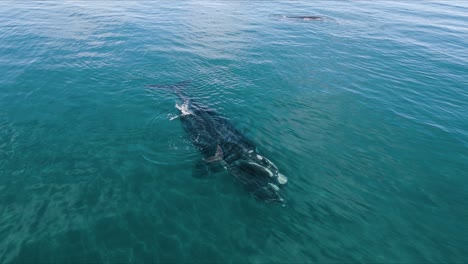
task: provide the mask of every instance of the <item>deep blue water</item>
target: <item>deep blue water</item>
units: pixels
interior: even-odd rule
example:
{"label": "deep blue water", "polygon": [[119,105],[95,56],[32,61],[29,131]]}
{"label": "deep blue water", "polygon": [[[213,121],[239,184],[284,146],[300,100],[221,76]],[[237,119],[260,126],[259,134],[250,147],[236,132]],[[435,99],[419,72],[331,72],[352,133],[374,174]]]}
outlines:
{"label": "deep blue water", "polygon": [[[0,262],[228,262],[280,263],[289,262],[468,263],[468,1],[433,1],[114,1],[0,1]],[[192,81],[186,93],[229,119],[236,128],[255,142],[260,152],[274,162],[290,180],[284,191],[286,207],[254,200],[229,174],[221,172],[207,179],[192,178],[192,168],[201,158],[177,119],[176,96],[168,91],[148,89],[146,84],[170,84],[186,80]],[[288,20],[280,15],[316,15],[325,17],[321,21]]]}

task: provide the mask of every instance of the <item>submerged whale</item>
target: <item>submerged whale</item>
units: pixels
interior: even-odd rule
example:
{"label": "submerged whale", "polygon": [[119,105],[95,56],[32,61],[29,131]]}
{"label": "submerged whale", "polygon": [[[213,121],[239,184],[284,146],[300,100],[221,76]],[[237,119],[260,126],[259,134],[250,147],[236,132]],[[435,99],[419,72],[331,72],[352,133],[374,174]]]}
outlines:
{"label": "submerged whale", "polygon": [[286,18],[296,19],[309,20],[322,20],[323,18],[319,16],[283,16]]}
{"label": "submerged whale", "polygon": [[278,15],[272,15],[273,17],[289,19],[306,20],[306,21],[313,20],[324,20],[324,18],[320,16],[294,16],[282,15],[276,14]]}
{"label": "submerged whale", "polygon": [[187,86],[187,81],[173,85],[150,85],[147,87],[171,90],[179,97],[180,104],[176,104],[176,108],[180,111],[180,115],[176,117],[181,120],[184,129],[187,133],[192,143],[201,153],[203,158],[195,167],[195,174],[207,174],[219,167],[223,168],[238,181],[239,181],[252,196],[262,201],[284,203],[284,199],[280,196],[280,190],[288,181],[286,177],[280,173],[276,165],[265,157],[258,153],[254,143],[236,129],[229,120],[198,102],[186,96],[183,88]]}

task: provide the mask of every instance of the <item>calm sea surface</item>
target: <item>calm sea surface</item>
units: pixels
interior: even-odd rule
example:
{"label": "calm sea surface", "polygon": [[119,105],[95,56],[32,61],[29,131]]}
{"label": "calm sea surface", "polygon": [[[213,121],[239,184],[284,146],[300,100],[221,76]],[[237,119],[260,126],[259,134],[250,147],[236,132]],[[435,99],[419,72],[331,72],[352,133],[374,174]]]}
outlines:
{"label": "calm sea surface", "polygon": [[[427,1],[216,1],[0,1],[0,262],[254,262],[316,262],[443,263],[468,262],[468,1]],[[233,177],[223,171],[208,179],[192,178],[192,168],[202,157],[191,143],[177,116],[176,96],[168,91],[148,89],[146,84],[169,84],[191,80],[186,93],[230,120],[236,128],[255,142],[260,152],[274,162],[290,180],[284,191],[286,207],[254,200]],[[316,15],[325,17],[320,21],[290,20],[281,15]]]}

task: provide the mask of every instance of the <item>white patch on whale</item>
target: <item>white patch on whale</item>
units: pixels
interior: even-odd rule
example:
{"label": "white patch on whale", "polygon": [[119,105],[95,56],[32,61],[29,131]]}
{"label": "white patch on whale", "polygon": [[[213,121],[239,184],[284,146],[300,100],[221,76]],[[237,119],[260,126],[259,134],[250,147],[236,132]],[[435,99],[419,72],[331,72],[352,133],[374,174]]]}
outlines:
{"label": "white patch on whale", "polygon": [[286,184],[288,180],[285,176],[280,173],[278,173],[278,183],[282,185]]}
{"label": "white patch on whale", "polygon": [[279,191],[279,187],[274,184],[270,183],[269,184],[275,191]]}
{"label": "white patch on whale", "polygon": [[267,172],[269,176],[269,177],[273,177],[274,175],[272,171],[271,170],[256,163],[250,162],[247,163],[250,164],[252,166],[259,168],[261,170],[263,170]]}

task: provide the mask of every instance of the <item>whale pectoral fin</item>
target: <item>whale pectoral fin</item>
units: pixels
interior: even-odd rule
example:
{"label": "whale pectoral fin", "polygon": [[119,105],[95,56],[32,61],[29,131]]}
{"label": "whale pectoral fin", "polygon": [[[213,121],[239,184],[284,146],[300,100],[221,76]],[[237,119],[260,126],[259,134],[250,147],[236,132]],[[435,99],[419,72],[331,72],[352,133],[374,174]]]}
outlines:
{"label": "whale pectoral fin", "polygon": [[209,163],[205,161],[201,160],[195,164],[194,168],[192,171],[192,176],[196,178],[202,179],[203,178],[210,178],[222,167],[218,164],[214,163]]}
{"label": "whale pectoral fin", "polygon": [[205,159],[206,162],[211,163],[223,160],[224,156],[224,155],[223,151],[220,145],[217,145],[217,149],[215,155],[212,157]]}

